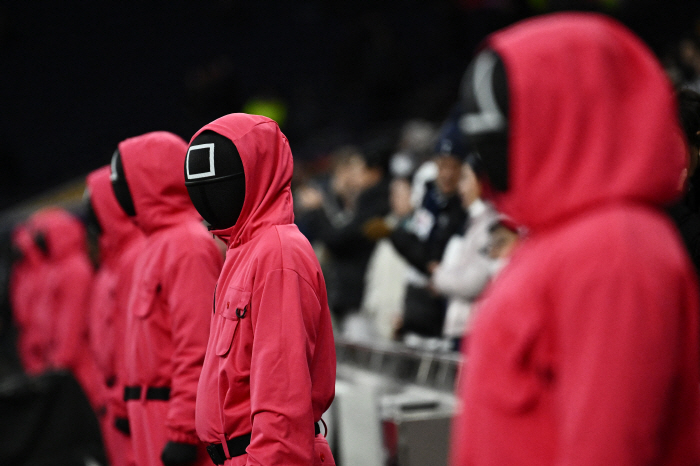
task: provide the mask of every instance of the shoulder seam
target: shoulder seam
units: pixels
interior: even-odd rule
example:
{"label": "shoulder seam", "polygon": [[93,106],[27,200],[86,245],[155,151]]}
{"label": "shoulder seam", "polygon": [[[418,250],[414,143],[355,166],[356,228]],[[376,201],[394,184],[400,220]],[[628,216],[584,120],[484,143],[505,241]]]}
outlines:
{"label": "shoulder seam", "polygon": [[[297,271],[293,269],[284,267],[275,268],[270,270],[266,273],[266,278],[271,273],[277,271],[289,271],[294,273],[298,277],[312,289],[317,300],[320,305],[321,301],[316,289],[310,282]],[[265,285],[264,284],[256,288],[259,289]],[[255,294],[256,289],[254,289],[251,291]]]}

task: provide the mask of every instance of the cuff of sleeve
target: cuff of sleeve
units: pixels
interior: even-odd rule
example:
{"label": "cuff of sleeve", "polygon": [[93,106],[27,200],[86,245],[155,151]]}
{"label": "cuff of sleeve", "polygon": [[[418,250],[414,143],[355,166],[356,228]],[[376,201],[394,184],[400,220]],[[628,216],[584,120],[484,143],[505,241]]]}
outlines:
{"label": "cuff of sleeve", "polygon": [[179,443],[184,443],[196,445],[201,443],[199,437],[194,433],[189,433],[176,430],[169,428],[168,431],[168,440]]}

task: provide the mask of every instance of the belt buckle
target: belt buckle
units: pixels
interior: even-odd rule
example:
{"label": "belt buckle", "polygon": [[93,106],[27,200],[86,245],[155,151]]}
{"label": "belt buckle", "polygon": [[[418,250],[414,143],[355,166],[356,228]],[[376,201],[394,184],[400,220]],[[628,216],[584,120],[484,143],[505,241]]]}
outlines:
{"label": "belt buckle", "polygon": [[215,465],[224,465],[226,458],[223,452],[223,448],[217,450],[217,446],[220,446],[220,444],[207,445],[206,449],[211,459]]}

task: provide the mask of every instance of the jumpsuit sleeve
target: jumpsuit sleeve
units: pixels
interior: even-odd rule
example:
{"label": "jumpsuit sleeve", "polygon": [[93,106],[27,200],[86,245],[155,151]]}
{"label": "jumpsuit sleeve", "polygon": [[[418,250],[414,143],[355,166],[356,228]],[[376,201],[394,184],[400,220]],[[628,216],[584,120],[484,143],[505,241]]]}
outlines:
{"label": "jumpsuit sleeve", "polygon": [[87,313],[92,280],[92,274],[89,264],[85,263],[71,262],[70,267],[66,269],[62,275],[62,283],[59,285],[55,311],[56,319],[55,345],[52,354],[52,364],[56,367],[69,369],[75,372],[79,367],[87,343],[88,329],[88,317]]}
{"label": "jumpsuit sleeve", "polygon": [[[321,308],[318,298],[311,285],[291,269],[277,269],[268,273],[263,286],[253,293],[254,312],[252,319],[254,338],[252,350],[250,377],[252,432],[251,442],[248,450],[248,465],[288,464],[293,465],[313,465],[314,441],[314,423],[312,403],[312,385],[310,365],[314,357],[315,342]],[[260,292],[259,305],[255,306],[255,296]]]}
{"label": "jumpsuit sleeve", "polygon": [[561,360],[565,362],[553,376],[553,382],[559,386],[555,401],[560,438],[558,456],[554,464],[561,466],[604,464],[623,466],[657,463],[662,438],[673,433],[661,432],[672,397],[689,397],[679,390],[683,376],[681,359],[693,335],[683,331],[684,310],[695,308],[683,299],[682,286],[687,285],[677,273],[652,270],[613,260],[606,264],[589,257],[578,262],[576,271],[564,280],[558,280],[557,307],[562,310],[555,323]]}
{"label": "jumpsuit sleeve", "polygon": [[212,242],[211,247],[189,247],[175,262],[168,274],[165,287],[170,314],[173,351],[171,364],[173,369],[168,414],[166,422],[170,441],[195,444],[199,442],[195,429],[195,401],[197,388],[208,340],[210,323],[210,313],[212,296],[221,266],[221,258]]}

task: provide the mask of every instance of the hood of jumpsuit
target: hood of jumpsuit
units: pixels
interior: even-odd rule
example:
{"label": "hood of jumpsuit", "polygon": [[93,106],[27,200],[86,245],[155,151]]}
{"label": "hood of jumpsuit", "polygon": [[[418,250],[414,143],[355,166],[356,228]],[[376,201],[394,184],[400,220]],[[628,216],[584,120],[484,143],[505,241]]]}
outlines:
{"label": "hood of jumpsuit", "polygon": [[230,114],[216,120],[205,126],[193,136],[192,141],[203,131],[211,130],[231,140],[237,148],[243,163],[246,184],[244,204],[236,224],[229,228],[221,230],[211,230],[214,234],[227,243],[230,249],[250,240],[259,232],[272,225],[292,224],[294,219],[291,183],[293,168],[293,158],[287,139],[280,130],[276,122],[264,116],[241,114]]}
{"label": "hood of jumpsuit", "polygon": [[117,259],[123,248],[134,239],[140,237],[142,233],[126,214],[117,201],[110,181],[110,167],[106,166],[91,172],[85,180],[90,193],[90,199],[102,232],[99,238],[99,247],[102,260],[110,263]]}
{"label": "hood of jumpsuit", "polygon": [[178,225],[185,219],[200,218],[191,202],[185,186],[185,180],[182,168],[184,164],[187,150],[187,143],[178,136],[168,132],[160,131],[146,134],[124,140],[118,145],[126,179],[133,201],[136,214],[134,220],[146,235],[150,235],[160,229]]}
{"label": "hood of jumpsuit", "polygon": [[601,15],[581,13],[563,13],[525,22],[490,36],[485,45],[498,52],[504,63],[509,87],[509,146],[508,153],[509,189],[504,193],[494,193],[492,197],[496,208],[533,232],[556,224],[571,216],[603,204],[627,201],[664,206],[680,195],[681,174],[687,163],[687,155],[677,119],[673,90],[662,69],[644,44],[615,21]]}
{"label": "hood of jumpsuit", "polygon": [[19,225],[13,232],[12,237],[12,241],[22,254],[22,258],[21,263],[25,263],[33,265],[38,264],[42,258],[42,254],[33,239],[30,227],[27,225]]}
{"label": "hood of jumpsuit", "polygon": [[87,256],[86,232],[84,226],[81,221],[67,211],[59,208],[48,208],[39,211],[32,216],[29,223],[31,229],[34,234],[40,232],[45,236],[48,252],[48,259],[52,261],[63,259],[77,253]]}

